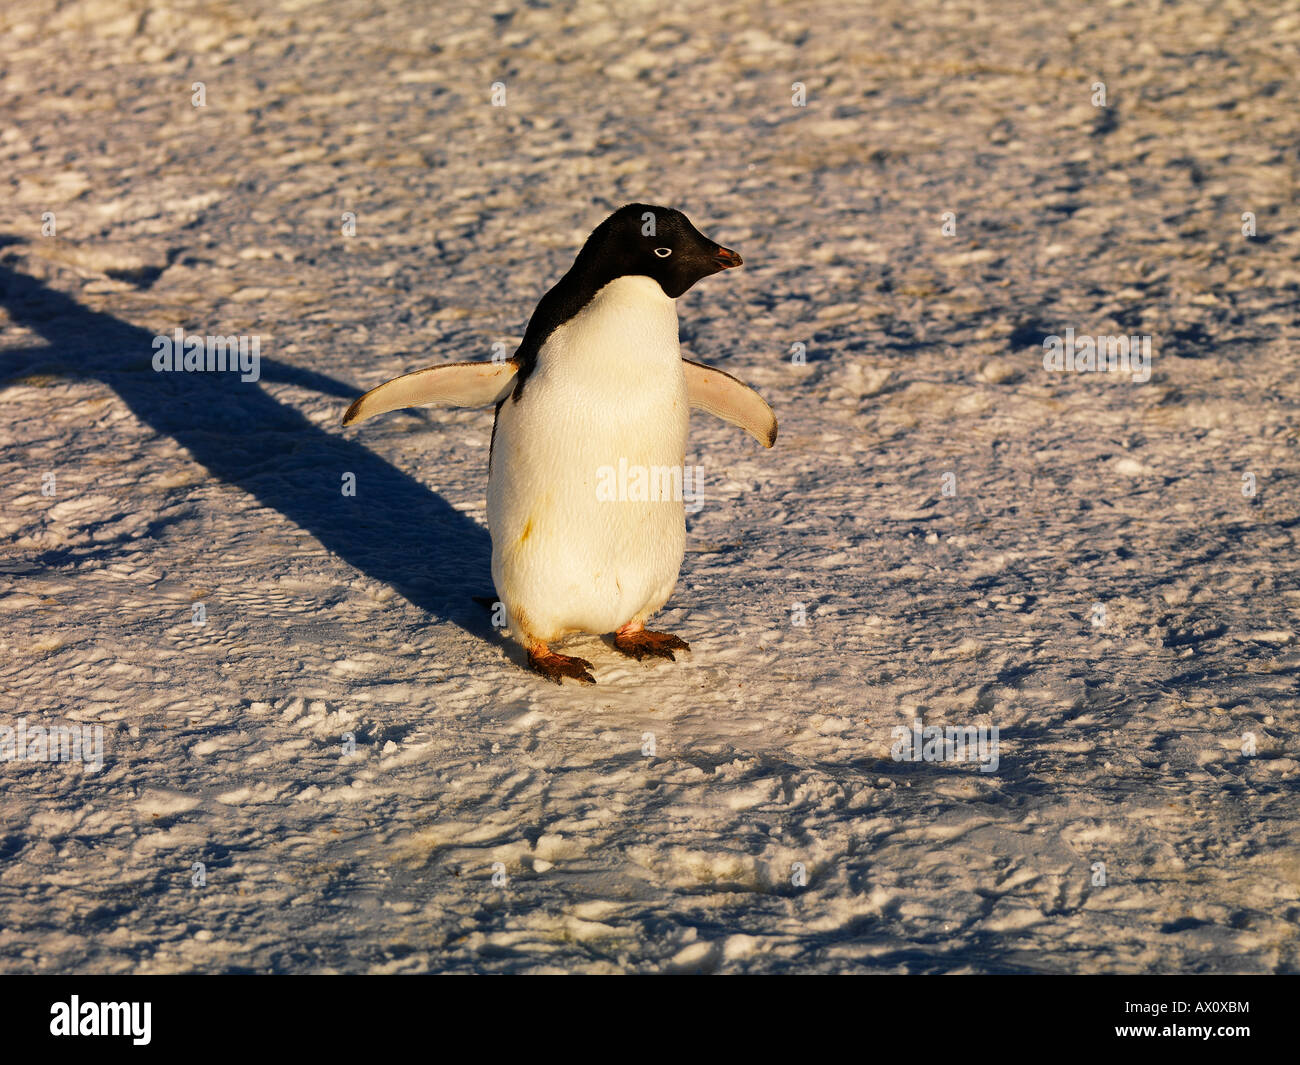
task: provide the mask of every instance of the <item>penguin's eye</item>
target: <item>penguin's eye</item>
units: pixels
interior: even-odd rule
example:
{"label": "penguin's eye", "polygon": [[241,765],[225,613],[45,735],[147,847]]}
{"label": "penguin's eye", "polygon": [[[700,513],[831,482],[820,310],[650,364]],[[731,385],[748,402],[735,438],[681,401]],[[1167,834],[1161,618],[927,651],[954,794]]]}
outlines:
{"label": "penguin's eye", "polygon": [[653,250],[655,255],[661,258],[668,258],[672,253],[672,249],[668,248],[657,248]]}

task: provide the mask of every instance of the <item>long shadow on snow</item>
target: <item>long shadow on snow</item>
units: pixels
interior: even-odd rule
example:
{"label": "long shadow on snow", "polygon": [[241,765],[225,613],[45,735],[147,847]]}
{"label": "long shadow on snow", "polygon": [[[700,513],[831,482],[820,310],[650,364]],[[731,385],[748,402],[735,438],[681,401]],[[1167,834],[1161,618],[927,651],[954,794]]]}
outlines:
{"label": "long shadow on snow", "polygon": [[[36,370],[101,381],[116,392],[135,415],[157,433],[171,437],[215,477],[238,487],[316,537],[330,552],[375,580],[390,585],[420,610],[487,640],[494,636],[490,625],[468,598],[491,588],[489,533],[422,484],[354,441],[318,428],[297,411],[273,399],[255,382],[241,382],[236,372],[156,372],[151,368],[153,333],[93,309],[0,262],[0,300],[14,322],[39,334],[50,346],[9,353],[7,377]],[[262,378],[299,384],[350,400],[359,391],[341,381],[262,357]],[[341,495],[343,473],[356,474],[356,497]],[[49,566],[72,561],[70,554],[56,552],[36,561]],[[195,543],[195,551],[223,550],[219,544]],[[14,366],[13,355],[27,356],[28,366]],[[0,245],[16,242],[0,235]]]}

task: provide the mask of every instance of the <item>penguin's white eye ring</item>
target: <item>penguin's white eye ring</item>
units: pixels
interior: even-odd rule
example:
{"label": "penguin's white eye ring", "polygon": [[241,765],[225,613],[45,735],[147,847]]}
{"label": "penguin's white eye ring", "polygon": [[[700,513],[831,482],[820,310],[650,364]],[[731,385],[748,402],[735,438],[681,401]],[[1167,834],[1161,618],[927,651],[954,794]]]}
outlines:
{"label": "penguin's white eye ring", "polygon": [[672,249],[668,248],[657,248],[653,250],[655,255],[661,258],[668,258],[672,253]]}

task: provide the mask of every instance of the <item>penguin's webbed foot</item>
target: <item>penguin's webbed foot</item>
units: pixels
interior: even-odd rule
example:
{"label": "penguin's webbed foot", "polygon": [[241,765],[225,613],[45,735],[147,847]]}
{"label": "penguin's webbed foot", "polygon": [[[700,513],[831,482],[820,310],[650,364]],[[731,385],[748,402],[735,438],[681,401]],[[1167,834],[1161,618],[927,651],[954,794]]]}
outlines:
{"label": "penguin's webbed foot", "polygon": [[545,644],[528,649],[528,661],[531,668],[543,677],[560,685],[565,676],[587,684],[596,684],[595,680],[590,671],[593,667],[589,661],[576,657],[562,655],[550,650]]}
{"label": "penguin's webbed foot", "polygon": [[675,662],[674,650],[690,650],[689,645],[682,639],[672,634],[648,630],[638,624],[636,627],[626,626],[615,633],[613,639],[615,648],[624,654],[639,660],[649,657],[661,657]]}

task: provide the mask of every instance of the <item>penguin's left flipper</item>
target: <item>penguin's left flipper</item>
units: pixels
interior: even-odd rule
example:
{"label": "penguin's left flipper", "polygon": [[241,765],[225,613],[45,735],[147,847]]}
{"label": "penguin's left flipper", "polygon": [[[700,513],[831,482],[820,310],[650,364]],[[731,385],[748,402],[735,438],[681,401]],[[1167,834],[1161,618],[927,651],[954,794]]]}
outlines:
{"label": "penguin's left flipper", "polygon": [[704,410],[748,432],[765,447],[772,448],[777,436],[777,420],[771,408],[757,393],[739,380],[720,370],[683,359],[690,407]]}
{"label": "penguin's left flipper", "polygon": [[407,407],[426,406],[475,408],[493,406],[502,400],[513,386],[517,365],[512,360],[502,362],[445,364],[412,372],[389,381],[367,392],[354,402],[345,415],[342,424],[346,427],[380,414]]}

